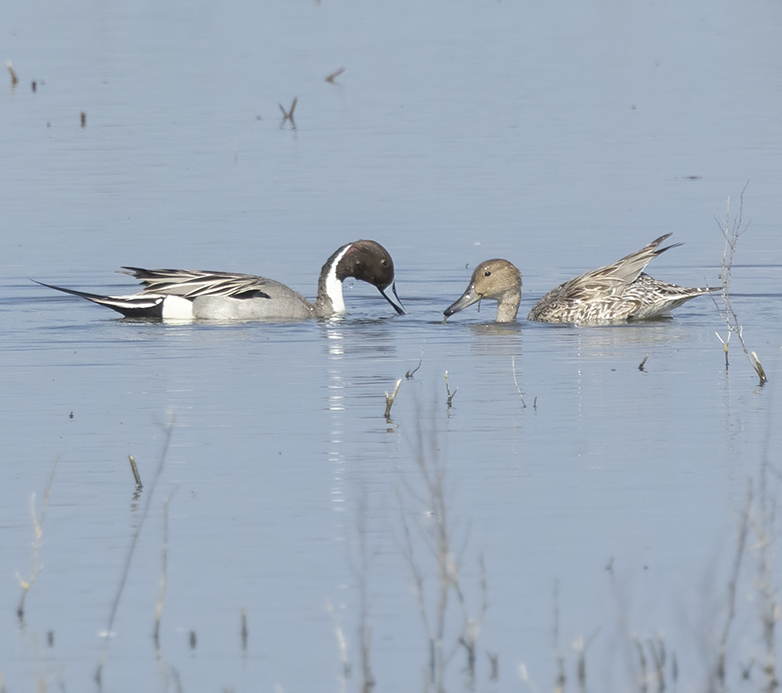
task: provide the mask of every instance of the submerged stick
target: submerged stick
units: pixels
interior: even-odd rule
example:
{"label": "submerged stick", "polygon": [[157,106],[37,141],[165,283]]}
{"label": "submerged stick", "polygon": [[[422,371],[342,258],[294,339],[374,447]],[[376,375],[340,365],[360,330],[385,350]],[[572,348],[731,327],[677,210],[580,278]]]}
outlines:
{"label": "submerged stick", "polygon": [[391,395],[387,392],[385,392],[386,402],[386,407],[384,416],[388,421],[390,418],[391,409],[396,398],[402,379],[397,379],[395,387]]}
{"label": "submerged stick", "polygon": [[131,454],[128,457],[135,480],[137,489],[142,490],[143,486],[135,459]]}
{"label": "submerged stick", "polygon": [[11,83],[12,87],[16,87],[19,81],[14,69],[10,60],[6,62],[6,66],[11,77]]}
{"label": "submerged stick", "polygon": [[650,355],[648,352],[644,357],[640,364],[638,366],[638,370],[644,372],[644,368],[647,361]]}
{"label": "submerged stick", "polygon": [[758,376],[760,380],[760,384],[763,385],[768,379],[763,368],[755,351],[751,351],[752,361],[752,365]]}
{"label": "submerged stick", "polygon": [[422,354],[418,364],[416,368],[411,370],[407,370],[405,378],[409,380],[413,379],[414,374],[421,368],[424,352],[422,347]]}
{"label": "submerged stick", "polygon": [[334,84],[335,78],[342,74],[346,68],[342,67],[330,74],[324,80],[329,83]]}
{"label": "submerged stick", "polygon": [[289,110],[288,111],[280,104],[278,104],[281,111],[282,111],[283,117],[282,126],[289,120],[294,130],[296,127],[295,121],[293,115],[299,98],[295,97]]}
{"label": "submerged stick", "polygon": [[448,371],[446,370],[444,375],[445,379],[447,396],[447,406],[449,410],[452,406],[452,402],[455,395],[458,391],[458,387],[452,394],[450,390],[449,383]]}
{"label": "submerged stick", "polygon": [[728,371],[729,369],[729,343],[732,332],[729,331],[725,340],[723,340],[719,333],[715,333],[719,340],[723,345],[725,360],[725,370]]}

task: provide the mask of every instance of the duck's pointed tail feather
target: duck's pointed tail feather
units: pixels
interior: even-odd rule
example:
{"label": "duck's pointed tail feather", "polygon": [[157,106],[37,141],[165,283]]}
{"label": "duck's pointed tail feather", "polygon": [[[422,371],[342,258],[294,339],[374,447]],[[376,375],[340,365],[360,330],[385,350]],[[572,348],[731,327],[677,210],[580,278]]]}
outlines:
{"label": "duck's pointed tail feather", "polygon": [[111,308],[126,317],[144,317],[161,318],[164,296],[145,295],[141,294],[121,297],[104,296],[48,284],[35,280],[31,280],[38,284],[54,290],[80,297],[89,301]]}

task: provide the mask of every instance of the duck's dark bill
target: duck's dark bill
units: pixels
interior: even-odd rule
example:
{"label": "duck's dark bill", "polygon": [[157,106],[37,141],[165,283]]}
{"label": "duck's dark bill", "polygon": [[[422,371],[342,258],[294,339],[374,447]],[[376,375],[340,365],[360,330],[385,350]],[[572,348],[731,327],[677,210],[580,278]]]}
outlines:
{"label": "duck's dark bill", "polygon": [[395,309],[398,314],[403,315],[406,313],[397,294],[394,281],[385,288],[378,287],[381,293]]}
{"label": "duck's dark bill", "polygon": [[444,315],[448,317],[466,308],[480,300],[481,296],[474,293],[472,285],[470,285],[465,293],[455,302],[444,311]]}

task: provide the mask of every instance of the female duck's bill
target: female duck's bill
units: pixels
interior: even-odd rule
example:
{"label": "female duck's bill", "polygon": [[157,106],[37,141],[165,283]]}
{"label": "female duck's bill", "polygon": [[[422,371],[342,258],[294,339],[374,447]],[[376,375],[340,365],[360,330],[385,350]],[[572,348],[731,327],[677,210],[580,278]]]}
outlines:
{"label": "female duck's bill", "polygon": [[125,266],[121,271],[139,279],[144,286],[141,292],[127,296],[103,296],[41,283],[50,288],[78,296],[113,309],[126,317],[155,318],[159,319],[250,320],[282,321],[332,317],[346,312],[341,283],[347,278],[352,277],[374,285],[399,315],[405,312],[395,288],[393,260],[387,250],[374,240],[360,240],[340,247],[324,264],[319,277],[317,299],[312,304],[300,294],[277,281],[258,276],[237,273],[162,269],[157,271]]}
{"label": "female duck's bill", "polygon": [[717,290],[713,288],[687,288],[657,280],[642,272],[650,261],[666,251],[679,245],[675,244],[662,248],[658,246],[672,234],[667,234],[658,238],[640,250],[625,257],[610,265],[591,271],[562,284],[548,293],[534,305],[528,316],[530,320],[558,323],[571,323],[582,326],[614,323],[662,317],[692,298]]}
{"label": "female duck's bill", "polygon": [[515,321],[521,298],[522,280],[520,271],[511,263],[504,259],[491,259],[480,264],[474,271],[467,289],[461,297],[444,311],[446,319],[452,315],[464,309],[485,298],[497,301],[498,305],[496,318],[496,322],[510,322]]}

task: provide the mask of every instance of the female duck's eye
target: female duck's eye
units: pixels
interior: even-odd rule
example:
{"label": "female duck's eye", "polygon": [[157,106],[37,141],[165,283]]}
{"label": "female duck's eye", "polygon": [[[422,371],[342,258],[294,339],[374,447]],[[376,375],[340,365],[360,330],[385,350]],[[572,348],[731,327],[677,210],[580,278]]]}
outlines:
{"label": "female duck's eye", "polygon": [[489,277],[487,276],[491,276],[491,271],[487,269],[484,273],[484,276]]}
{"label": "female duck's eye", "polygon": [[385,267],[389,266],[388,265],[388,263],[386,259],[382,259],[381,261],[381,265]]}

